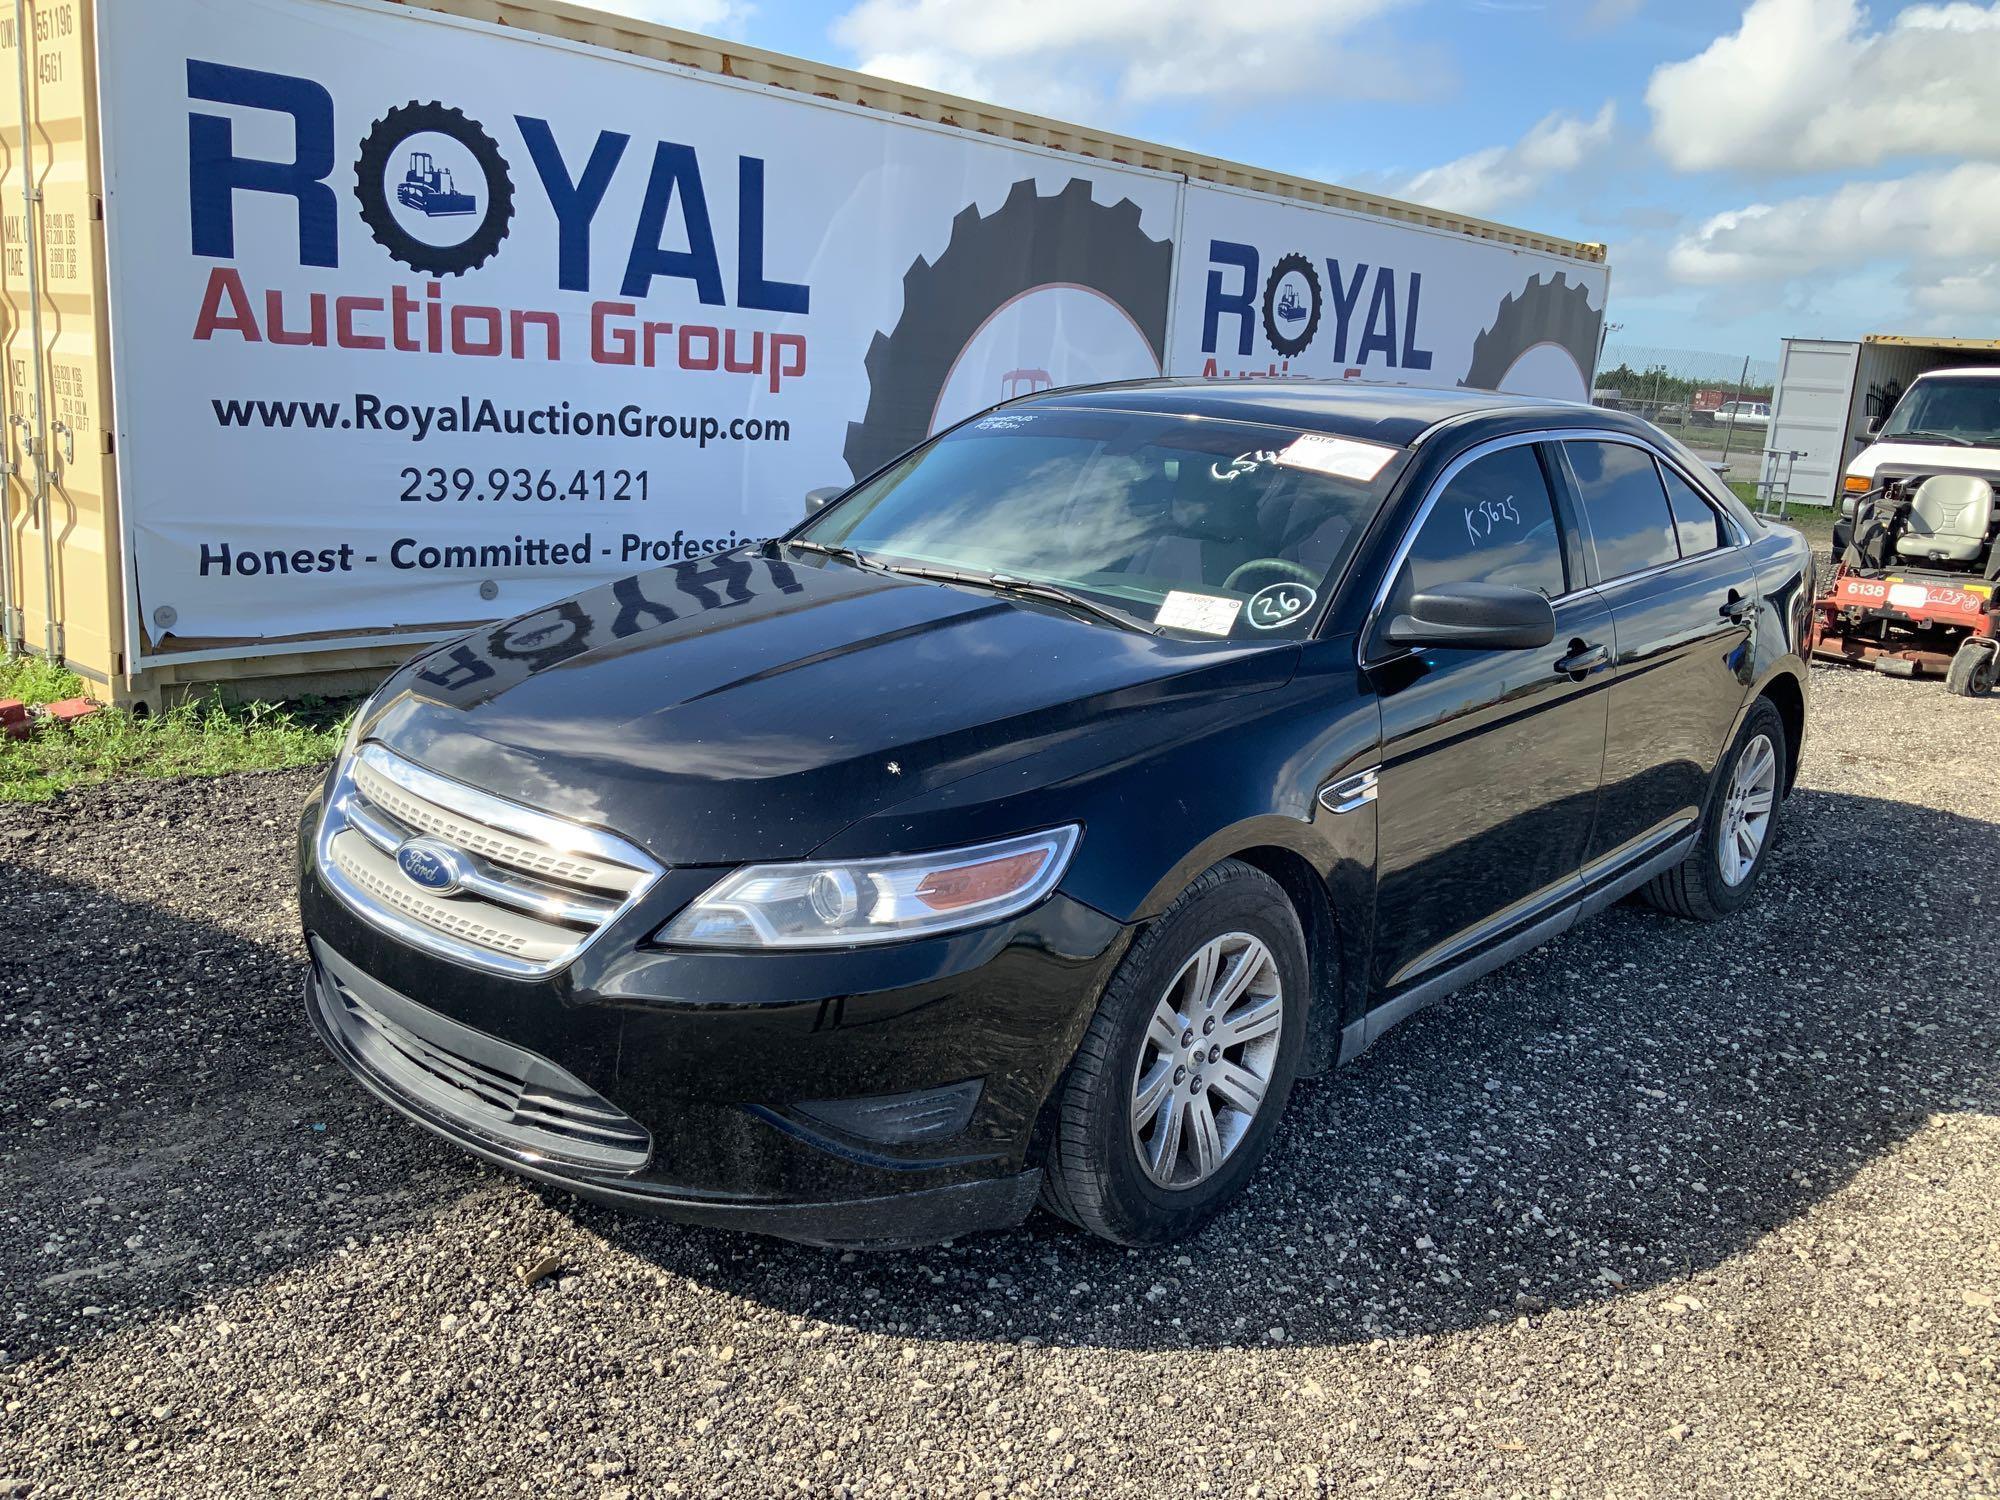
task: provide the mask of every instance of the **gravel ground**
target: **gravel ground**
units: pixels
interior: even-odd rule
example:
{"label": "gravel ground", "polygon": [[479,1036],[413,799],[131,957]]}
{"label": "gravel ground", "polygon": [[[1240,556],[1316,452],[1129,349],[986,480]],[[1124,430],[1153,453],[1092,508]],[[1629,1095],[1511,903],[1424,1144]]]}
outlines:
{"label": "gravel ground", "polygon": [[305,1494],[390,1496],[1131,1493],[1715,1496],[2000,1493],[2000,1019],[1995,1013],[2000,705],[1848,671],[1821,671],[1803,782],[1756,906],[1718,928],[1618,908],[1397,1030],[1352,1070],[1303,1087],[1248,1200],[1189,1244],[1149,1255],[1106,1248],[1039,1216],[1024,1231],[898,1255],[841,1255],[633,1220],[531,1189],[430,1142],[386,1114],[323,1057],[301,1017],[289,829],[307,774],[102,786],[0,818],[0,1496]]}

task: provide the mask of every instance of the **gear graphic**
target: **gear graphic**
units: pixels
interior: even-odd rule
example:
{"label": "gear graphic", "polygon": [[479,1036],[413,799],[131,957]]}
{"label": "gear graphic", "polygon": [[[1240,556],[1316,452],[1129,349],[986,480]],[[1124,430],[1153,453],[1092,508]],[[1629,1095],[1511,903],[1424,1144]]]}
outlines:
{"label": "gear graphic", "polygon": [[1601,315],[1589,306],[1589,289],[1583,284],[1570,285],[1564,272],[1549,278],[1535,277],[1521,291],[1503,300],[1491,324],[1475,338],[1467,374],[1458,382],[1461,387],[1497,390],[1515,364],[1531,349],[1545,345],[1560,348],[1576,365],[1580,387],[1579,399],[1587,398],[1595,365]]}
{"label": "gear graphic", "polygon": [[[458,275],[481,266],[496,253],[508,233],[514,211],[514,189],[509,168],[493,138],[481,126],[455,107],[413,101],[390,110],[373,124],[363,140],[355,169],[355,195],[369,233],[394,259],[419,272],[436,275]],[[475,232],[457,244],[435,247],[411,235],[395,217],[387,197],[386,184],[395,151],[410,137],[428,133],[443,134],[469,151],[483,175],[487,197],[485,212]]]}
{"label": "gear graphic", "polygon": [[[1285,358],[1295,358],[1310,345],[1320,324],[1323,308],[1323,290],[1309,258],[1302,254],[1292,253],[1281,257],[1273,266],[1264,289],[1261,304],[1262,324],[1266,339],[1276,353]],[[1311,297],[1310,312],[1298,337],[1287,337],[1278,327],[1276,302],[1278,290],[1286,274],[1299,273],[1309,285]]]}
{"label": "gear graphic", "polygon": [[1090,182],[1078,177],[1054,195],[1039,195],[1034,180],[1016,181],[1001,206],[983,218],[973,205],[955,215],[949,241],[934,261],[916,260],[903,276],[903,311],[892,330],[876,333],[865,360],[870,392],[863,419],[850,424],[843,454],[856,480],[866,477],[927,438],[937,402],[956,359],[996,310],[1036,287],[1065,284],[1089,287],[1122,308],[1162,363],[1172,271],[1172,240],[1153,240],[1141,230],[1139,205],[1128,199],[1107,207],[1093,200]]}

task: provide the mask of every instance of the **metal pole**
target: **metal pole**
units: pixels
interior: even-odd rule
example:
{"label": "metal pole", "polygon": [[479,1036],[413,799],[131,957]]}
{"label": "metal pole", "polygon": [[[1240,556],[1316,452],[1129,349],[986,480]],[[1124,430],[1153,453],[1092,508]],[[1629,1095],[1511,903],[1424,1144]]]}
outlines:
{"label": "metal pole", "polygon": [[44,352],[39,291],[36,214],[41,195],[34,182],[31,145],[32,126],[28,55],[30,43],[25,0],[15,0],[16,40],[21,110],[21,155],[24,249],[26,254],[35,402],[33,423],[24,440],[24,450],[35,462],[35,497],[42,525],[45,593],[45,650],[52,663],[62,660],[62,641],[56,617],[56,576],[53,527],[42,432],[47,413],[44,368]]}
{"label": "metal pole", "polygon": [[1750,360],[1749,356],[1745,356],[1733,397],[1730,420],[1726,425],[1725,442],[1721,457],[1726,461],[1729,454],[1743,389],[1747,381],[1747,371]]}

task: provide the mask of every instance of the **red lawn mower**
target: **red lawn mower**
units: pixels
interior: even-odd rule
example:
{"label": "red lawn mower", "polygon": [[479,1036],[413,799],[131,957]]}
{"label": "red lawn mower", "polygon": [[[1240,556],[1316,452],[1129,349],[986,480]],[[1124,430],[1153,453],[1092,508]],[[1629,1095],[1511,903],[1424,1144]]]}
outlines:
{"label": "red lawn mower", "polygon": [[2000,579],[1998,476],[1941,466],[1917,472],[1885,469],[1834,527],[1835,568],[1815,603],[1813,651],[1817,658],[1866,666],[1896,676],[1943,675],[1948,692],[1974,697],[1992,691],[2000,661],[2000,621],[1994,603]]}

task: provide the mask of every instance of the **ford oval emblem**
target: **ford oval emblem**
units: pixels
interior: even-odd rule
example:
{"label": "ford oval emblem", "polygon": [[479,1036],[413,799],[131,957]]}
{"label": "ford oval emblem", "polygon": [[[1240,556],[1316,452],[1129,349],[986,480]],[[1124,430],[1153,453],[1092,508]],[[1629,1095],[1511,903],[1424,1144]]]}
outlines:
{"label": "ford oval emblem", "polygon": [[433,894],[450,894],[458,889],[466,872],[463,856],[455,849],[434,841],[418,839],[406,842],[397,849],[395,859],[400,872],[413,884]]}

